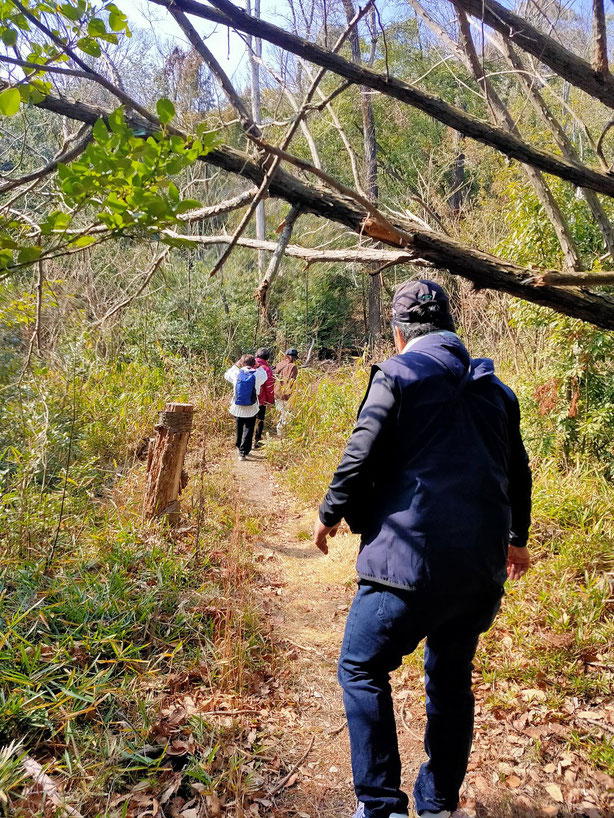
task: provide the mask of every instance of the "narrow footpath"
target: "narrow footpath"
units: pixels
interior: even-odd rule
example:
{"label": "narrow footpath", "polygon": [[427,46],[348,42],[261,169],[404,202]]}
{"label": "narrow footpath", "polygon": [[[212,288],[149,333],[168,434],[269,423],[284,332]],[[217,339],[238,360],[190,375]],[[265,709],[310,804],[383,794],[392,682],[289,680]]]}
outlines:
{"label": "narrow footpath", "polygon": [[[256,559],[262,572],[267,610],[272,625],[274,639],[285,658],[289,669],[286,693],[290,706],[285,714],[288,726],[281,741],[281,755],[298,765],[287,785],[276,798],[275,814],[311,818],[350,818],[356,805],[352,789],[348,737],[340,690],[336,678],[336,666],[348,610],[355,591],[355,561],[359,539],[346,531],[329,540],[329,553],[326,557],[311,545],[311,536],[316,510],[302,506],[276,482],[262,455],[258,451],[245,461],[235,461],[234,469],[242,498],[256,509],[267,509],[261,518],[262,528],[256,544]],[[422,741],[424,704],[416,666],[398,670],[394,680],[399,736],[405,776],[411,783],[423,758]]]}

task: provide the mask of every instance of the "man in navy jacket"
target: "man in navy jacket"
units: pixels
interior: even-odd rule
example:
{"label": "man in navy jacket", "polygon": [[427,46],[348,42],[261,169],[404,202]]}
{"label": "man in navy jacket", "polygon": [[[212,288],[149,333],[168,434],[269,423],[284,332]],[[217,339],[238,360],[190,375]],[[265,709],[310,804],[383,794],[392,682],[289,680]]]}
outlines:
{"label": "man in navy jacket", "polygon": [[350,738],[355,791],[360,805],[355,818],[402,818],[408,814],[408,797],[400,788],[401,768],[388,674],[426,637],[425,672],[427,722],[425,745],[428,761],[422,766],[413,792],[418,815],[448,818],[457,807],[472,742],[474,701],[471,686],[472,662],[480,634],[489,628],[498,610],[506,577],[517,579],[527,572],[530,560],[526,546],[530,522],[531,474],[519,427],[520,415],[516,395],[496,377],[490,359],[472,359],[455,332],[446,294],[436,283],[423,280],[403,283],[393,298],[393,330],[397,355],[374,367],[354,430],[322,504],[314,536],[317,547],[327,554],[327,536],[334,536],[343,517],[361,538],[357,567],[360,585],[348,616],[339,664],[339,681],[343,688]]}

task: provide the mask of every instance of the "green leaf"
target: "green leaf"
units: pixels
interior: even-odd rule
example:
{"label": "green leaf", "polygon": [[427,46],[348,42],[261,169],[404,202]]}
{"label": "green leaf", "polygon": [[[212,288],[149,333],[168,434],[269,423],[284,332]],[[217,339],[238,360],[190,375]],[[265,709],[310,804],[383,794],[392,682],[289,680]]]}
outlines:
{"label": "green leaf", "polygon": [[88,21],[87,29],[89,35],[94,38],[103,36],[107,34],[106,28],[104,23],[102,19],[97,18],[93,18]]}
{"label": "green leaf", "polygon": [[27,264],[31,263],[39,258],[41,253],[41,249],[40,246],[27,246],[29,247],[24,247],[19,251],[17,260],[19,264]]}
{"label": "green leaf", "polygon": [[11,265],[13,261],[13,255],[11,251],[7,249],[2,249],[0,252],[0,269],[5,269]]}
{"label": "green leaf", "polygon": [[126,16],[118,10],[116,12],[115,10],[110,12],[108,20],[111,30],[117,32],[121,31],[126,28],[127,20]]}
{"label": "green leaf", "polygon": [[161,123],[166,124],[170,122],[175,115],[175,107],[171,100],[167,98],[160,98],[156,104],[156,109]]}
{"label": "green leaf", "polygon": [[108,116],[108,122],[109,126],[114,133],[123,134],[125,131],[125,123],[124,116],[122,108],[119,108],[114,111]]}
{"label": "green leaf", "polygon": [[93,127],[93,135],[97,142],[105,144],[108,141],[109,135],[108,131],[102,119],[98,119]]}
{"label": "green leaf", "polygon": [[185,140],[178,135],[174,134],[170,138],[170,146],[172,151],[176,153],[183,153],[185,150]]}
{"label": "green leaf", "polygon": [[4,44],[10,47],[16,44],[18,35],[16,30],[12,28],[6,28],[2,33],[2,40]]}
{"label": "green leaf", "polygon": [[86,247],[96,242],[96,236],[81,236],[70,243],[70,247],[76,247],[81,248]]}
{"label": "green leaf", "polygon": [[180,195],[178,190],[176,186],[173,182],[170,182],[168,189],[169,197],[172,202],[176,205],[180,203]]}
{"label": "green leaf", "polygon": [[73,6],[69,3],[63,3],[60,7],[62,14],[69,19],[75,22],[79,21],[82,13],[80,9]]}
{"label": "green leaf", "polygon": [[10,88],[0,93],[0,114],[4,116],[12,116],[18,113],[20,108],[21,98],[18,88]]}
{"label": "green leaf", "polygon": [[175,214],[179,215],[192,210],[199,208],[201,204],[198,200],[190,199],[184,199],[179,203],[175,209]]}
{"label": "green leaf", "polygon": [[96,40],[89,37],[83,37],[77,41],[77,47],[85,53],[91,56],[96,57],[100,57],[102,52],[100,46]]}

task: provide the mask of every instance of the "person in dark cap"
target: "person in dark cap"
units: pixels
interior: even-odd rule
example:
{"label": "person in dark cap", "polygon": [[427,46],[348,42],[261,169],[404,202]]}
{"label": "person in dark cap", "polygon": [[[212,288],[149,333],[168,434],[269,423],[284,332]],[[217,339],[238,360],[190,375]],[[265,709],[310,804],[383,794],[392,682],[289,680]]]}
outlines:
{"label": "person in dark cap", "polygon": [[298,368],[296,362],[298,355],[298,350],[294,348],[289,348],[276,366],[274,371],[275,381],[275,405],[279,415],[276,431],[278,436],[282,435],[289,418],[289,403],[294,387],[298,373]]}
{"label": "person in dark cap", "polygon": [[261,368],[267,373],[267,379],[261,389],[259,395],[259,410],[255,429],[254,444],[255,449],[262,447],[262,439],[267,406],[274,404],[274,384],[275,384],[273,371],[269,364],[270,352],[268,348],[260,347],[256,353],[255,359],[257,368]]}
{"label": "person in dark cap", "polygon": [[335,536],[342,517],[361,538],[357,567],[358,589],[348,617],[338,665],[349,731],[355,792],[359,802],[356,818],[401,818],[408,815],[408,796],[400,789],[401,771],[389,675],[426,638],[424,657],[427,723],[425,737],[427,760],[421,767],[414,789],[415,808],[420,816],[447,818],[456,810],[472,744],[474,703],[471,685],[472,662],[480,634],[489,628],[499,608],[505,579],[519,579],[529,568],[527,541],[530,522],[531,476],[527,455],[521,438],[519,405],[513,392],[496,377],[490,359],[472,359],[456,333],[446,292],[434,282],[422,280],[403,283],[393,297],[392,320],[396,355],[372,368],[370,383],[353,432],[320,509],[314,533],[315,546],[328,554],[327,536]]}

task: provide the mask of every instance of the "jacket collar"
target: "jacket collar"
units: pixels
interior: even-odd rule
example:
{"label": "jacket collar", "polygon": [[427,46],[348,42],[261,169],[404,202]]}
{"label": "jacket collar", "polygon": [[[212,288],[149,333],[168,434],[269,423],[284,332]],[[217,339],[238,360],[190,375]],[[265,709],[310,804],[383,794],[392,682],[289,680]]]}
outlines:
{"label": "jacket collar", "polygon": [[409,341],[404,348],[401,354],[405,353],[422,342],[427,339],[431,339],[435,336],[442,336],[457,339],[458,337],[456,333],[446,330],[439,330],[422,335]]}

